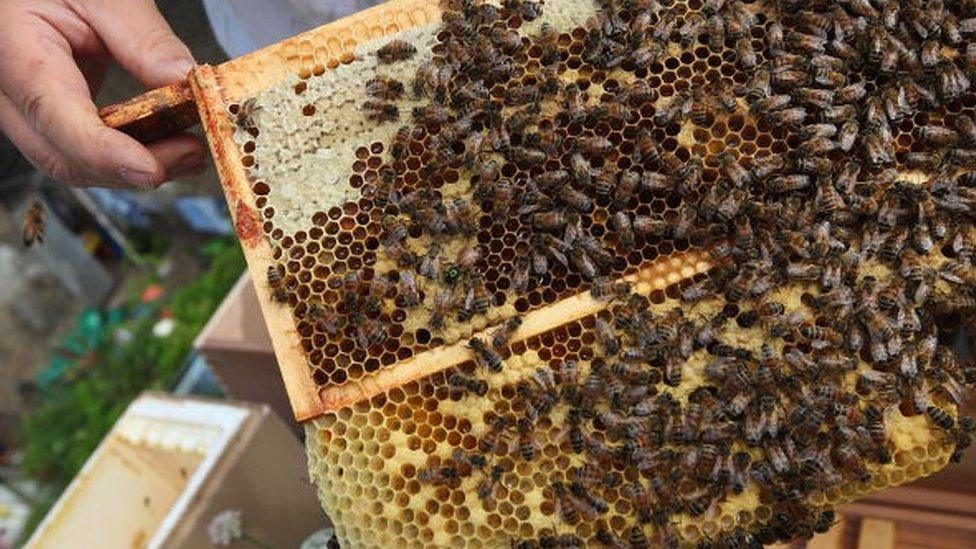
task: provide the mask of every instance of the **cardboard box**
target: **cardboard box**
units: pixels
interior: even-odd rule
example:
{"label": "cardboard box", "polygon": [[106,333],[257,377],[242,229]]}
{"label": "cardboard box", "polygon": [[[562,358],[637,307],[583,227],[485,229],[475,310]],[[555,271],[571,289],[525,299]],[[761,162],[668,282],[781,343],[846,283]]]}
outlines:
{"label": "cardboard box", "polygon": [[245,272],[232,289],[196,339],[193,346],[204,356],[228,397],[245,401],[266,404],[298,433],[299,428],[294,418],[272,345],[249,274]]}

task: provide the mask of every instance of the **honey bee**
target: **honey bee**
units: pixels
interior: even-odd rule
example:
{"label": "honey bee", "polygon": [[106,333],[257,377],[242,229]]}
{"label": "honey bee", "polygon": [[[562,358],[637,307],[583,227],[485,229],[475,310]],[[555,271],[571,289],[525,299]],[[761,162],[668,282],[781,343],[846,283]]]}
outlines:
{"label": "honey bee", "polygon": [[403,40],[398,39],[394,39],[376,51],[377,58],[380,63],[387,64],[405,60],[411,58],[417,51],[413,45]]}
{"label": "honey bee", "polygon": [[450,121],[452,114],[450,110],[443,105],[435,104],[431,104],[423,106],[415,107],[412,111],[412,116],[417,123],[424,124],[445,124]]}
{"label": "honey bee", "polygon": [[930,125],[924,125],[917,128],[917,134],[919,139],[928,145],[942,147],[954,145],[960,141],[960,135],[954,130],[942,126]]}
{"label": "honey bee", "polygon": [[936,70],[936,76],[939,92],[945,101],[951,101],[969,90],[971,84],[969,78],[955,64],[949,63],[943,63],[938,66]]}
{"label": "honey bee", "polygon": [[752,70],[758,65],[758,57],[753,47],[752,42],[750,37],[746,36],[738,39],[735,46],[737,56],[740,67],[745,70]]}
{"label": "honey bee", "polygon": [[486,396],[489,387],[486,381],[472,378],[459,373],[454,373],[449,376],[448,381],[451,387],[457,391],[459,396],[463,396],[465,390],[480,397]]}
{"label": "honey bee", "polygon": [[760,117],[760,122],[769,128],[781,126],[794,129],[799,127],[807,117],[807,110],[803,107],[791,107],[769,112]]}
{"label": "honey bee", "polygon": [[566,489],[565,485],[560,480],[552,483],[551,487],[556,499],[560,514],[562,520],[570,524],[575,524],[579,522],[579,512],[575,503]]}
{"label": "honey bee", "polygon": [[511,337],[518,329],[522,323],[522,318],[519,316],[513,316],[506,320],[504,324],[493,333],[491,343],[495,349],[501,349],[507,345]]}
{"label": "honey bee", "polygon": [[952,120],[953,126],[960,136],[962,143],[968,146],[973,146],[976,142],[976,121],[974,121],[972,117],[964,114],[958,114]]}
{"label": "honey bee", "polygon": [[793,175],[779,176],[769,179],[766,184],[768,192],[776,194],[781,194],[798,191],[809,187],[811,183],[809,176],[802,174],[791,174]]}
{"label": "honey bee", "polygon": [[438,331],[444,327],[446,317],[449,315],[454,306],[453,299],[451,292],[446,289],[437,293],[435,297],[429,320],[430,327]]}
{"label": "honey bee", "polygon": [[486,476],[486,477],[478,486],[476,490],[479,499],[484,501],[493,499],[502,476],[506,470],[500,466],[496,465],[491,470]]}
{"label": "honey bee", "polygon": [[[32,246],[35,242],[43,244],[45,236],[46,224],[45,226],[46,212],[43,203],[39,200],[35,200],[29,206],[25,214],[22,233],[22,239],[24,246],[28,247]],[[274,267],[269,267],[269,276],[270,270]],[[275,272],[278,272],[275,267]]]}
{"label": "honey bee", "polygon": [[580,507],[587,515],[600,514],[606,514],[609,510],[609,506],[607,502],[598,496],[592,491],[588,490],[581,482],[577,481],[570,482],[570,493],[582,504]]}
{"label": "honey bee", "polygon": [[426,468],[418,471],[417,478],[421,483],[440,484],[454,484],[459,478],[459,474],[457,469],[452,466],[439,466],[441,467]]}
{"label": "honey bee", "polygon": [[631,51],[630,58],[633,63],[636,67],[646,69],[658,61],[664,52],[664,46],[661,42],[655,41],[651,41],[645,43]]}
{"label": "honey bee", "polygon": [[362,104],[362,109],[365,115],[369,120],[380,123],[395,121],[399,119],[399,110],[395,104],[376,101],[367,101]]}
{"label": "honey bee", "polygon": [[501,356],[494,349],[490,347],[482,340],[478,338],[471,338],[468,343],[468,347],[474,352],[476,362],[481,366],[494,373],[502,372],[503,366],[503,362]]}
{"label": "honey bee", "polygon": [[717,12],[708,17],[706,24],[707,28],[707,32],[709,39],[709,47],[714,51],[719,51],[724,47],[725,37],[725,24],[723,16]]}
{"label": "honey bee", "polygon": [[518,316],[513,316],[504,322],[506,323],[496,330],[491,339],[491,346],[497,349],[501,348],[508,344],[508,341],[519,327],[522,325],[522,317]]}
{"label": "honey bee", "polygon": [[410,308],[418,306],[421,302],[421,298],[416,279],[412,271],[406,270],[400,272],[400,279],[398,285],[398,294],[402,300],[403,306]]}
{"label": "honey bee", "polygon": [[630,248],[634,246],[635,240],[635,236],[630,218],[626,212],[620,211],[614,214],[612,223],[617,235],[619,244],[625,248]]}
{"label": "honey bee", "polygon": [[694,102],[693,96],[687,92],[680,92],[675,94],[669,104],[661,108],[654,116],[655,123],[662,126],[665,126],[673,122],[679,122],[690,113]]}
{"label": "honey bee", "polygon": [[285,286],[283,277],[278,267],[274,265],[269,265],[266,272],[267,282],[272,291],[272,296],[274,300],[283,303],[287,302],[289,297],[289,293]]}
{"label": "honey bee", "polygon": [[401,82],[389,77],[377,76],[366,82],[366,90],[367,94],[381,100],[388,101],[396,100],[401,98],[404,92],[404,86]]}
{"label": "honey bee", "polygon": [[531,461],[535,457],[538,447],[533,434],[534,424],[530,419],[522,417],[517,422],[517,427],[519,434],[517,450],[520,457],[527,461]]}
{"label": "honey bee", "polygon": [[335,311],[326,307],[317,301],[310,304],[305,316],[313,322],[316,327],[329,335],[334,337],[339,334],[346,323],[346,318]]}

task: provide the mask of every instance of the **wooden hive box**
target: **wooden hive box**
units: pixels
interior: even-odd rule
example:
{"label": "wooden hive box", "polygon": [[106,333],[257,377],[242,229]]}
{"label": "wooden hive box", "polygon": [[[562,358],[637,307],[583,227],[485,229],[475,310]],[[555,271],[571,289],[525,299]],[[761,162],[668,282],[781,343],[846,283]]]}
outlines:
{"label": "wooden hive box", "polygon": [[211,546],[206,529],[213,517],[226,510],[242,510],[245,532],[273,546],[295,547],[327,522],[315,503],[314,490],[306,476],[301,445],[282,421],[265,406],[178,397],[148,392],[132,402],[25,545],[34,548],[96,548],[111,547],[194,548]]}

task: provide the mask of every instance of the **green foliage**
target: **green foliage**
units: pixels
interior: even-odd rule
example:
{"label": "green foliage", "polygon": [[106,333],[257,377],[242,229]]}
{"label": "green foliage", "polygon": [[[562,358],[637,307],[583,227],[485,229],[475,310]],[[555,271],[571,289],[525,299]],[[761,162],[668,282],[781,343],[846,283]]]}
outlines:
{"label": "green foliage", "polygon": [[[23,468],[30,474],[55,487],[56,495],[69,483],[129,403],[145,389],[166,389],[175,382],[194,339],[244,269],[244,259],[236,240],[224,239],[212,242],[200,250],[208,265],[207,271],[191,283],[148,305],[138,303],[138,291],[131,292],[130,302],[119,311],[86,311],[79,319],[78,329],[63,344],[71,352],[67,365],[59,364],[59,372],[55,380],[40,383],[39,400],[24,421]],[[175,329],[166,337],[156,337],[151,331],[164,312],[175,320]],[[130,335],[123,341],[116,336],[121,330]],[[153,281],[142,281],[142,287]]]}

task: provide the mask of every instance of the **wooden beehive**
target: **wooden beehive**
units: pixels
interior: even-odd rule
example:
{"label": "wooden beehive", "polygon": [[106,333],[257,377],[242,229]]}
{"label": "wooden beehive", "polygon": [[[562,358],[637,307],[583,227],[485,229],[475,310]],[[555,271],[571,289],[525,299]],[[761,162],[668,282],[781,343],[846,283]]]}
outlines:
{"label": "wooden beehive", "polygon": [[[777,12],[801,8],[754,2],[607,3],[628,29],[645,9],[646,38],[662,28],[661,49],[649,63],[635,57],[650,54],[636,43],[624,61],[589,54],[601,46],[594,33],[627,33],[612,22],[595,27],[596,3],[562,0],[549,2],[531,17],[512,2],[478,33],[502,40],[516,33],[506,78],[469,100],[496,104],[500,119],[515,118],[522,93],[540,97],[533,142],[522,136],[488,153],[519,195],[532,195],[528,182],[564,168],[578,181],[549,197],[580,220],[578,232],[597,249],[565,248],[570,262],[547,250],[552,265],[538,269],[540,221],[474,194],[483,177],[461,159],[474,143],[447,137],[466,112],[460,103],[440,123],[407,114],[439,103],[407,93],[380,116],[365,108],[363,88],[376,75],[409,83],[425,62],[463,54],[450,46],[474,38],[440,25],[441,8],[429,1],[393,1],[217,67],[198,67],[187,86],[173,86],[150,99],[175,98],[180,106],[196,101],[255,284],[296,418],[307,422],[311,469],[342,541],[356,545],[492,545],[562,543],[688,543],[801,536],[838,503],[934,472],[946,464],[960,436],[953,408],[932,379],[898,372],[888,347],[853,354],[830,340],[850,336],[818,302],[829,284],[800,271],[770,288],[691,298],[689,289],[737,277],[728,267],[748,268],[755,280],[788,266],[749,267],[729,259],[753,231],[728,229],[743,208],[732,200],[754,183],[772,204],[809,200],[818,228],[830,235],[836,211],[819,175],[844,161],[842,138],[802,137],[791,125],[831,124],[834,132],[864,112],[884,116],[902,107],[903,79],[876,77],[858,69],[843,75],[817,54],[828,40],[798,31],[844,34],[846,22]],[[746,363],[743,385],[761,384],[757,356],[784,355],[778,389],[763,389],[791,412],[808,397],[819,414],[843,415],[866,433],[865,408],[873,403],[885,410],[869,452],[843,467],[842,480],[800,489],[796,477],[821,478],[809,458],[789,457],[790,488],[724,491],[697,511],[690,501],[702,474],[678,472],[679,507],[638,491],[666,473],[637,466],[661,444],[687,454],[718,451],[715,444],[668,435],[648,449],[639,444],[642,419],[618,418],[614,383],[630,376],[625,365],[609,374],[609,345],[596,335],[603,322],[630,345],[640,328],[627,320],[632,305],[657,327],[670,319],[697,332],[718,321],[726,356],[712,344],[690,345],[681,361],[646,362],[644,396],[667,393],[681,411],[728,385],[711,365],[722,356]],[[933,172],[911,154],[930,151],[924,127],[951,122],[974,109],[968,92],[913,116],[894,112],[887,147],[858,146],[866,164],[862,180],[892,167],[890,177],[865,191],[887,201],[932,186]],[[850,241],[824,244],[857,254],[874,245],[883,249],[849,267],[852,287],[870,279],[902,296],[901,282],[925,278],[901,260],[908,229],[870,245],[866,233],[845,232]],[[971,221],[956,210],[951,237],[912,255],[934,274],[956,264],[974,237]],[[400,199],[419,188],[430,194],[413,196],[462,210],[477,202],[470,230],[433,229]],[[535,410],[540,391],[564,390],[589,377],[602,395],[585,420],[587,444],[570,441],[580,431],[579,404],[560,402]],[[436,276],[421,280],[415,297],[404,280],[404,255],[423,257],[440,245],[446,268],[465,272],[461,284]],[[515,315],[522,323],[500,347],[501,373],[478,369],[470,338],[488,340]],[[601,274],[630,284],[630,305],[592,295],[596,284],[581,258],[607,253]],[[930,288],[940,312],[972,309],[972,281],[949,286],[949,272]],[[730,469],[732,444],[748,460],[773,460],[783,439],[767,430],[758,441],[731,439],[720,462]],[[891,405],[873,387],[890,377],[936,397]],[[655,189],[642,175],[653,171],[672,181],[699,163],[694,188]],[[400,63],[382,63],[375,53],[395,36],[417,50]],[[840,78],[865,87],[835,107],[820,94]],[[859,5],[851,7],[875,32],[902,15]],[[946,46],[943,57],[924,74],[945,74],[968,59],[958,47]],[[776,318],[800,320],[785,333],[757,318],[768,299],[782,307]],[[797,246],[792,262],[818,237],[771,233],[770,245]],[[624,228],[641,216],[671,229],[628,239]],[[900,358],[934,340],[907,329],[893,354]],[[442,292],[459,304],[443,328],[431,319]],[[752,175],[780,157],[798,172],[781,178]],[[617,177],[631,172],[642,178],[641,189],[619,201]],[[579,477],[594,462],[612,471],[605,487]],[[559,140],[538,163],[528,151],[555,134]],[[728,238],[678,229],[698,222]],[[864,134],[877,141],[876,120],[863,114]],[[603,172],[615,176],[608,192],[593,188]],[[474,289],[485,292],[489,307],[472,308]],[[682,29],[697,19],[708,25],[689,38]],[[821,370],[805,356],[829,359],[834,369]],[[533,257],[531,280],[524,289],[518,280]],[[780,21],[791,33],[785,43],[774,41]],[[814,90],[795,100],[789,90],[802,84]],[[949,147],[953,162],[966,162],[966,150]],[[580,116],[570,112],[570,86],[579,100]],[[765,70],[772,79],[768,93],[755,76]],[[462,463],[483,453],[491,467]],[[687,212],[714,200],[711,215]],[[460,259],[471,248],[479,250],[471,267]],[[761,413],[732,413],[747,425]],[[932,422],[941,405],[948,411],[939,428]],[[803,107],[769,107],[782,97]],[[119,120],[141,103],[111,111]],[[869,215],[850,213],[857,228]],[[405,235],[387,245],[400,223]],[[812,521],[793,532],[787,522]],[[525,91],[543,83],[554,92]],[[712,93],[722,108],[703,104]],[[866,212],[874,196],[857,200]],[[721,95],[737,86],[750,93]],[[488,115],[471,126],[492,125]],[[762,223],[777,223],[775,209]],[[464,74],[467,83],[488,77]]]}

